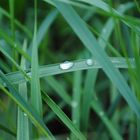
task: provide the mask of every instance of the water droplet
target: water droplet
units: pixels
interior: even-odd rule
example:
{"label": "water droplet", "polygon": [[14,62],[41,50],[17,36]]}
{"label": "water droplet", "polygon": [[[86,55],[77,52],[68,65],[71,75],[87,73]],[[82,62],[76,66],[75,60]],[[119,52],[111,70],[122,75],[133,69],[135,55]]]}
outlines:
{"label": "water droplet", "polygon": [[25,112],[24,114],[25,118],[27,115]]}
{"label": "water droplet", "polygon": [[97,96],[96,95],[94,98],[97,102],[98,100]]}
{"label": "water droplet", "polygon": [[14,47],[15,48],[17,48],[17,44],[15,42]]}
{"label": "water droplet", "polygon": [[73,120],[73,123],[76,124],[78,122],[75,120]]}
{"label": "water droplet", "polygon": [[3,86],[6,87],[8,85],[5,83],[3,83]]}
{"label": "water droplet", "polygon": [[66,140],[70,140],[69,136],[68,138],[67,136]]}
{"label": "water droplet", "polygon": [[31,73],[29,73],[31,72],[27,73],[27,74],[31,79]]}
{"label": "water droplet", "polygon": [[93,66],[93,60],[91,59],[87,59],[86,61],[87,65],[91,66],[92,64]]}
{"label": "water droplet", "polygon": [[73,62],[65,61],[64,63],[60,64],[60,68],[63,70],[67,70],[71,68],[74,64]]}
{"label": "water droplet", "polygon": [[105,33],[106,33],[107,30],[104,28],[102,32]]}
{"label": "water droplet", "polygon": [[105,115],[104,114],[104,112],[102,111],[98,114],[101,116]]}
{"label": "water droplet", "polygon": [[76,108],[78,105],[78,103],[74,101],[73,100],[71,104],[73,108]]}

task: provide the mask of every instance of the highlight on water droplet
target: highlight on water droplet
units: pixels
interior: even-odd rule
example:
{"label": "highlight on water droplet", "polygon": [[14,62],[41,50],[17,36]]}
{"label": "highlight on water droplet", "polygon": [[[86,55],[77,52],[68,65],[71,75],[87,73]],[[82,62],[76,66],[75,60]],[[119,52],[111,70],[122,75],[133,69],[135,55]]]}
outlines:
{"label": "highlight on water droplet", "polygon": [[63,70],[67,70],[71,68],[74,64],[73,62],[65,61],[65,62],[60,64],[60,68]]}
{"label": "highlight on water droplet", "polygon": [[93,60],[91,59],[87,59],[86,62],[86,64],[90,66],[93,65]]}

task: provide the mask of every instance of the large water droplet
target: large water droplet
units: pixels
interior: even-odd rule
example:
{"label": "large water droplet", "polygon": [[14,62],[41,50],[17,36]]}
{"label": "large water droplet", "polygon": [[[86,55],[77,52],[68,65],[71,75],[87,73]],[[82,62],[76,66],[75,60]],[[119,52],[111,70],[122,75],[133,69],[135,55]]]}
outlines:
{"label": "large water droplet", "polygon": [[86,64],[90,66],[93,65],[93,60],[91,59],[87,59],[86,62]]}
{"label": "large water droplet", "polygon": [[60,64],[60,68],[63,70],[67,70],[71,68],[74,64],[73,62],[65,61],[64,63]]}

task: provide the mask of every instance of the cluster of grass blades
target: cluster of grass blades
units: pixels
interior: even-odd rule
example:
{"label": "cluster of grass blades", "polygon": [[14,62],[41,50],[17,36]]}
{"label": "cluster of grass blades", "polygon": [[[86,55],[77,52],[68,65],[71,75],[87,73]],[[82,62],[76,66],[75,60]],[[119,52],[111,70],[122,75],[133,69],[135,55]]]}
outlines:
{"label": "cluster of grass blades", "polygon": [[[140,49],[140,22],[139,18],[140,10],[140,4],[138,0],[131,1],[127,0],[122,3],[121,0],[116,1],[108,0],[55,0],[31,1],[21,0],[22,6],[18,1],[10,0],[3,4],[0,0],[0,53],[1,57],[0,62],[0,140],[67,140],[103,140],[107,140],[111,139],[116,140],[130,139],[128,140],[140,139],[140,98],[139,91],[140,75],[139,77],[140,63],[139,57]],[[20,8],[16,8],[19,4]]]}

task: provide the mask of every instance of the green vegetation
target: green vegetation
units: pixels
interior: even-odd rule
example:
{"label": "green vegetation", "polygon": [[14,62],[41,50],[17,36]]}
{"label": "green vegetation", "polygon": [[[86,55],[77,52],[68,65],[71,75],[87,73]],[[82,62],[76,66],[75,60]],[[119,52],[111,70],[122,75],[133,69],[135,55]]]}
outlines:
{"label": "green vegetation", "polygon": [[121,140],[125,139],[132,140],[140,140],[140,77],[139,73],[140,69],[140,18],[140,4],[138,0],[85,0],[44,0],[40,1],[34,0],[29,1],[25,0],[18,1],[14,0],[4,1],[0,0],[0,93],[0,140],[77,140]]}

